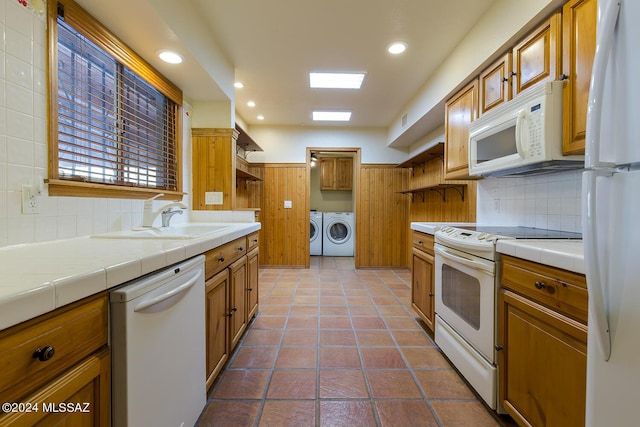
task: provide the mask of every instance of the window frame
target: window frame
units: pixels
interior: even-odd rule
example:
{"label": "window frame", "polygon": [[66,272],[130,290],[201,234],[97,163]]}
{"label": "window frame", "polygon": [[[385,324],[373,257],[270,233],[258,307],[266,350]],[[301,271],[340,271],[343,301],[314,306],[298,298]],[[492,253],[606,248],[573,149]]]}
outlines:
{"label": "window frame", "polygon": [[[48,188],[50,196],[104,197],[114,198],[145,199],[164,192],[162,199],[179,200],[184,194],[182,190],[182,120],[183,102],[182,91],[170,81],[163,76],[142,58],[81,7],[72,0],[50,0],[47,5],[47,30],[48,52],[47,62],[48,78]],[[58,133],[58,6],[64,7],[64,21],[90,40],[120,63],[143,79],[177,105],[175,121],[176,125],[175,145],[176,161],[175,169],[176,191],[157,188],[122,185],[65,179],[60,178],[58,167],[59,138]]]}

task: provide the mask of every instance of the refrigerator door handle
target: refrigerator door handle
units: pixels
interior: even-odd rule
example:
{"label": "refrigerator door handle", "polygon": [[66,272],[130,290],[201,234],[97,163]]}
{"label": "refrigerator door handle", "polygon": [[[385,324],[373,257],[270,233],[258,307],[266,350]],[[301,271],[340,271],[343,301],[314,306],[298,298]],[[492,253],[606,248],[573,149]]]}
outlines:
{"label": "refrigerator door handle", "polygon": [[602,172],[592,170],[583,172],[583,213],[582,211],[585,266],[590,310],[592,314],[591,319],[595,321],[595,325],[590,323],[589,328],[595,328],[595,334],[603,359],[608,362],[611,352],[609,321],[605,300],[605,291],[598,253],[598,241],[596,217],[596,179]]}
{"label": "refrigerator door handle", "polygon": [[617,21],[620,5],[620,0],[610,0],[606,4],[598,23],[596,43],[596,47],[589,90],[587,114],[586,140],[585,157],[585,168],[589,169],[601,166],[599,143],[601,131],[602,107],[602,100],[609,56],[613,45],[613,38]]}

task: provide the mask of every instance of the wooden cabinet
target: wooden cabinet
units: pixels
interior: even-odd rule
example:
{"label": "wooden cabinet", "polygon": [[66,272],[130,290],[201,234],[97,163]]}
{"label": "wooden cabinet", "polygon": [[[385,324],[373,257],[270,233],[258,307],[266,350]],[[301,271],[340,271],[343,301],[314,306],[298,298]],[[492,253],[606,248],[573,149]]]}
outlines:
{"label": "wooden cabinet", "polygon": [[[261,173],[251,166],[243,159],[238,157],[237,153],[242,144],[238,143],[239,131],[232,128],[192,128],[192,135],[192,206],[194,210],[230,210],[238,208],[259,208],[259,206],[246,206],[251,198],[245,189],[240,189],[241,201],[237,196],[237,188],[240,181],[262,181]],[[213,204],[207,203],[206,192],[221,193],[221,200]]]}
{"label": "wooden cabinet", "polygon": [[558,79],[561,62],[562,42],[561,28],[562,22],[561,12],[557,12],[552,15],[533,31],[513,49],[513,65],[512,84],[513,96],[539,83]]}
{"label": "wooden cabinet", "polygon": [[229,266],[230,312],[230,345],[231,349],[235,348],[246,328],[246,318],[245,314],[246,304],[245,298],[247,283],[247,258],[244,256]]}
{"label": "wooden cabinet", "polygon": [[259,248],[255,246],[247,255],[247,283],[246,290],[247,294],[246,299],[247,303],[246,312],[246,322],[248,323],[256,314],[258,310],[259,300],[258,284],[259,282]]}
{"label": "wooden cabinet", "polygon": [[412,274],[412,306],[417,313],[426,324],[429,329],[433,332],[435,319],[434,302],[434,241],[433,236],[423,233],[413,232],[412,262],[411,266]]}
{"label": "wooden cabinet", "polygon": [[444,175],[445,179],[469,179],[468,170],[468,144],[469,126],[478,116],[478,79],[475,79],[445,103],[445,171]]}
{"label": "wooden cabinet", "polygon": [[206,349],[206,360],[207,390],[211,387],[215,379],[222,369],[229,357],[229,328],[228,323],[229,289],[229,274],[227,268],[223,270],[206,281],[205,286]]}
{"label": "wooden cabinet", "polygon": [[485,69],[479,76],[479,116],[511,99],[512,95],[511,90],[511,84],[512,56],[510,51]]}
{"label": "wooden cabinet", "polygon": [[352,190],[353,174],[353,158],[349,157],[323,157],[320,163],[321,167],[320,188],[322,190],[335,190],[348,191]]}
{"label": "wooden cabinet", "polygon": [[[21,402],[39,406],[37,412],[18,411],[0,415],[0,425],[53,425],[108,426],[110,422],[110,354],[107,346],[108,332],[108,297],[106,293],[101,293],[25,322],[0,332],[0,364],[2,371],[0,378],[0,401],[5,402]],[[86,412],[72,413],[56,412],[52,406],[63,402],[71,404],[74,408],[85,408]]]}
{"label": "wooden cabinet", "polygon": [[259,286],[258,255],[259,233],[255,232],[247,236],[235,240],[205,253],[206,333],[206,358],[207,390],[211,387],[220,372],[245,331],[249,321],[258,313],[258,292]]}
{"label": "wooden cabinet", "polygon": [[498,336],[499,355],[500,401],[506,411],[521,425],[570,426],[583,426],[585,421],[587,332],[586,319],[587,302],[584,276],[510,257],[503,256],[502,288],[499,297]]}
{"label": "wooden cabinet", "polygon": [[562,13],[563,44],[562,55],[562,74],[568,79],[564,88],[563,101],[563,155],[583,154],[585,147],[586,119],[590,79],[595,51],[597,15],[597,0],[570,0],[564,5]]}

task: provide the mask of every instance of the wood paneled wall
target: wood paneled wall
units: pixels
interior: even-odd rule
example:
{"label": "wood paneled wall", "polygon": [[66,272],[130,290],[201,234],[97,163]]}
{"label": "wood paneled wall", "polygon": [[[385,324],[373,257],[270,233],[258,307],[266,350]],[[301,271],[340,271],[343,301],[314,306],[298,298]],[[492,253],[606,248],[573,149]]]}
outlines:
{"label": "wood paneled wall", "polygon": [[409,196],[398,193],[408,187],[409,170],[398,168],[393,165],[362,165],[360,172],[360,182],[356,213],[356,267],[408,267],[408,244]]}
{"label": "wood paneled wall", "polygon": [[[262,188],[262,196],[260,218],[262,224],[260,244],[260,265],[265,266],[308,267],[309,263],[309,203],[307,166],[303,164],[264,164],[264,180],[261,184]],[[292,201],[292,209],[284,209],[284,200]]]}

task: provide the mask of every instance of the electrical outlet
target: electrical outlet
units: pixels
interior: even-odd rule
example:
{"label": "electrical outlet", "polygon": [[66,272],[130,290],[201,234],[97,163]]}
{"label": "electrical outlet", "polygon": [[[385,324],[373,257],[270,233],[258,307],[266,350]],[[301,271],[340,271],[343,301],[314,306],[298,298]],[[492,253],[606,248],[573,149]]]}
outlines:
{"label": "electrical outlet", "polygon": [[34,214],[39,212],[38,197],[37,199],[36,193],[31,185],[26,184],[22,186],[22,213],[27,214]]}
{"label": "electrical outlet", "polygon": [[291,209],[292,207],[292,201],[289,201],[285,200],[284,203],[284,208],[287,209]]}

